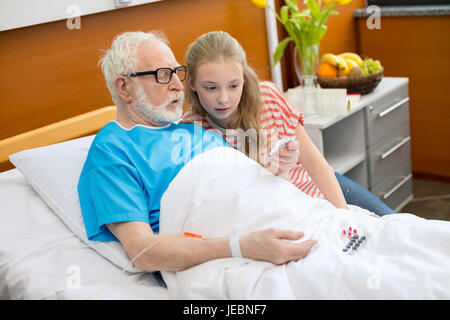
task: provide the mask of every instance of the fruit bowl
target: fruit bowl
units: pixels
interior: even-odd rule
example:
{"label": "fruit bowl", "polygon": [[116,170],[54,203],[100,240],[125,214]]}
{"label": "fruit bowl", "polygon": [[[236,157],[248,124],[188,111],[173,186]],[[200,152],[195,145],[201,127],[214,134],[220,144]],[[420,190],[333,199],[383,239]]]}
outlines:
{"label": "fruit bowl", "polygon": [[355,78],[341,77],[336,78],[328,77],[322,77],[318,76],[318,82],[321,88],[343,88],[347,89],[347,93],[356,93],[365,94],[370,92],[374,90],[381,80],[383,75],[383,68],[380,70],[371,74],[366,75]]}

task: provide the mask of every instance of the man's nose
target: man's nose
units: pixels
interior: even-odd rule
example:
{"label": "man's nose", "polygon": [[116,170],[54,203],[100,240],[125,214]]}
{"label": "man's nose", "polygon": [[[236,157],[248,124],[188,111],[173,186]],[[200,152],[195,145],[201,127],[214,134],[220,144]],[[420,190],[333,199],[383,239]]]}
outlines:
{"label": "man's nose", "polygon": [[174,73],[170,82],[169,83],[169,89],[172,90],[177,90],[179,91],[184,89],[184,87],[179,77]]}

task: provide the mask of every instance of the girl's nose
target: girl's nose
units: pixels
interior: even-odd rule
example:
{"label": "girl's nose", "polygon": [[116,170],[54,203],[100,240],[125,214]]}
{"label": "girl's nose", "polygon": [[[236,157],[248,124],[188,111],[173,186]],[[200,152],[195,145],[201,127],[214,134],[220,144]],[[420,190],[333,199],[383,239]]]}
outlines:
{"label": "girl's nose", "polygon": [[217,102],[222,105],[226,104],[228,101],[228,95],[225,93],[227,92],[221,91],[217,98]]}

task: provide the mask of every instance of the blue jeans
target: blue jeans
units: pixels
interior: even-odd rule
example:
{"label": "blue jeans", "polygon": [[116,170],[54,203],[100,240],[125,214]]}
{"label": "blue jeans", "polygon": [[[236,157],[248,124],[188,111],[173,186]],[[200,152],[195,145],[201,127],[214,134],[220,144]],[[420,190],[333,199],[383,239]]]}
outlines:
{"label": "blue jeans", "polygon": [[390,208],[382,201],[369,191],[360,185],[348,178],[336,172],[335,174],[344,195],[346,202],[351,205],[355,205],[368,210],[380,216],[395,213],[395,211]]}

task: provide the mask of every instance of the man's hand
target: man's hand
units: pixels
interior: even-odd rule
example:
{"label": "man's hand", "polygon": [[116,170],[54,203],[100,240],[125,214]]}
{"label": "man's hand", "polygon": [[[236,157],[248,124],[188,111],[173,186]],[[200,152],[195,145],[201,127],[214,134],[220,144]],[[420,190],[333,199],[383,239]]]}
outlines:
{"label": "man's hand", "polygon": [[292,261],[298,260],[306,256],[310,250],[317,242],[316,240],[309,240],[299,243],[291,243],[285,240],[300,240],[304,235],[303,233],[290,230],[285,230],[272,228],[270,229],[256,231],[243,236],[240,239],[241,250],[243,257],[271,262],[277,265],[280,265]]}
{"label": "man's hand", "polygon": [[288,142],[287,146],[280,148],[279,151],[268,157],[268,164],[266,167],[269,171],[276,175],[281,176],[288,173],[292,169],[296,166],[299,158],[299,149],[300,143],[296,140]]}

